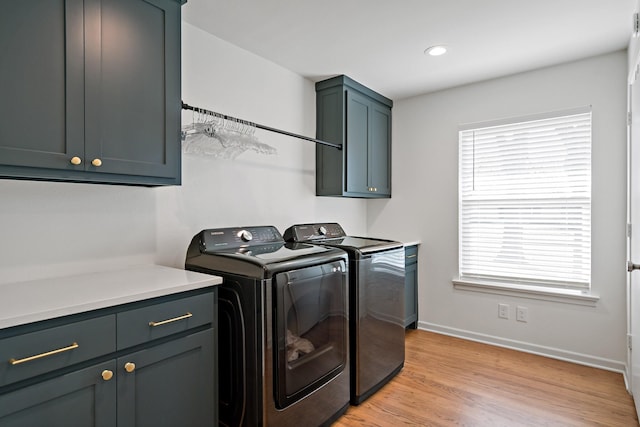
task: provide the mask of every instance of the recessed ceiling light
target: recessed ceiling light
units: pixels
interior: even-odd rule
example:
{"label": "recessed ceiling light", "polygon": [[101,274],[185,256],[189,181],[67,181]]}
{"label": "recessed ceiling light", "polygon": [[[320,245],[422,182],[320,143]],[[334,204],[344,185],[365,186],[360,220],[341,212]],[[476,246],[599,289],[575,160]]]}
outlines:
{"label": "recessed ceiling light", "polygon": [[442,45],[437,45],[427,48],[423,53],[428,54],[432,56],[439,56],[444,54],[448,51],[447,50],[446,46]]}

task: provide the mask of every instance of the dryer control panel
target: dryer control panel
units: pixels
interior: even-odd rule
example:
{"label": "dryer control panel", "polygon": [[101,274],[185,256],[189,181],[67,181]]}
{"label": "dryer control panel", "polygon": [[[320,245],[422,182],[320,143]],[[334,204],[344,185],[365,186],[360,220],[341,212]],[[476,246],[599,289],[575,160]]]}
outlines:
{"label": "dryer control panel", "polygon": [[313,240],[330,239],[344,237],[347,235],[338,223],[316,223],[314,224],[300,224],[289,227],[284,234],[284,239],[289,242],[301,242]]}

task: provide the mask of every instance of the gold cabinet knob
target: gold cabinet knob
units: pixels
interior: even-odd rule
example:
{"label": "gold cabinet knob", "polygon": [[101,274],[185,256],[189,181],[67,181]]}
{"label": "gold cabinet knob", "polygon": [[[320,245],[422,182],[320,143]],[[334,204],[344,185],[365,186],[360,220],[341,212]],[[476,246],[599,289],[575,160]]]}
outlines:
{"label": "gold cabinet knob", "polygon": [[129,373],[133,372],[135,369],[135,363],[131,362],[127,362],[124,366],[125,371]]}
{"label": "gold cabinet knob", "polygon": [[75,156],[70,159],[70,163],[77,166],[78,164],[79,166],[82,162],[81,158],[76,156]]}
{"label": "gold cabinet knob", "polygon": [[103,379],[103,380],[108,381],[113,378],[113,372],[110,370],[104,370],[101,375]]}
{"label": "gold cabinet knob", "polygon": [[97,158],[92,160],[91,164],[96,167],[100,167],[102,165],[102,161],[99,159]]}

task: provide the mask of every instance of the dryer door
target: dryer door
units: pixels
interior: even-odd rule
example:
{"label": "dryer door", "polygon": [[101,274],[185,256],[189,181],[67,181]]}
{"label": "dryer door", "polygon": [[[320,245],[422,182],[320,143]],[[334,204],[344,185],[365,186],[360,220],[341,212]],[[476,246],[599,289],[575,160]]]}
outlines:
{"label": "dryer door", "polygon": [[274,277],[273,337],[274,347],[274,379],[276,406],[280,409],[284,408],[307,395],[325,384],[341,372],[347,364],[348,333],[347,312],[347,276],[345,263],[340,261],[281,273]]}

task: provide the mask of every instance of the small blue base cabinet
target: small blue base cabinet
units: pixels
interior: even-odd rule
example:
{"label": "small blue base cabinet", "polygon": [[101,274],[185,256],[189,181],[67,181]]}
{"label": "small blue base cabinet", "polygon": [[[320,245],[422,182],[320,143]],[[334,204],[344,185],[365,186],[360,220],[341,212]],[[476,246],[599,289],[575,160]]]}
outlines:
{"label": "small blue base cabinet", "polygon": [[409,246],[405,246],[405,319],[404,324],[406,329],[416,329],[418,320],[418,251],[418,245],[411,245]]}
{"label": "small blue base cabinet", "polygon": [[47,426],[51,427],[90,426],[107,427],[214,426],[218,423],[217,401],[217,288],[207,288],[188,292],[0,330],[0,427]]}

